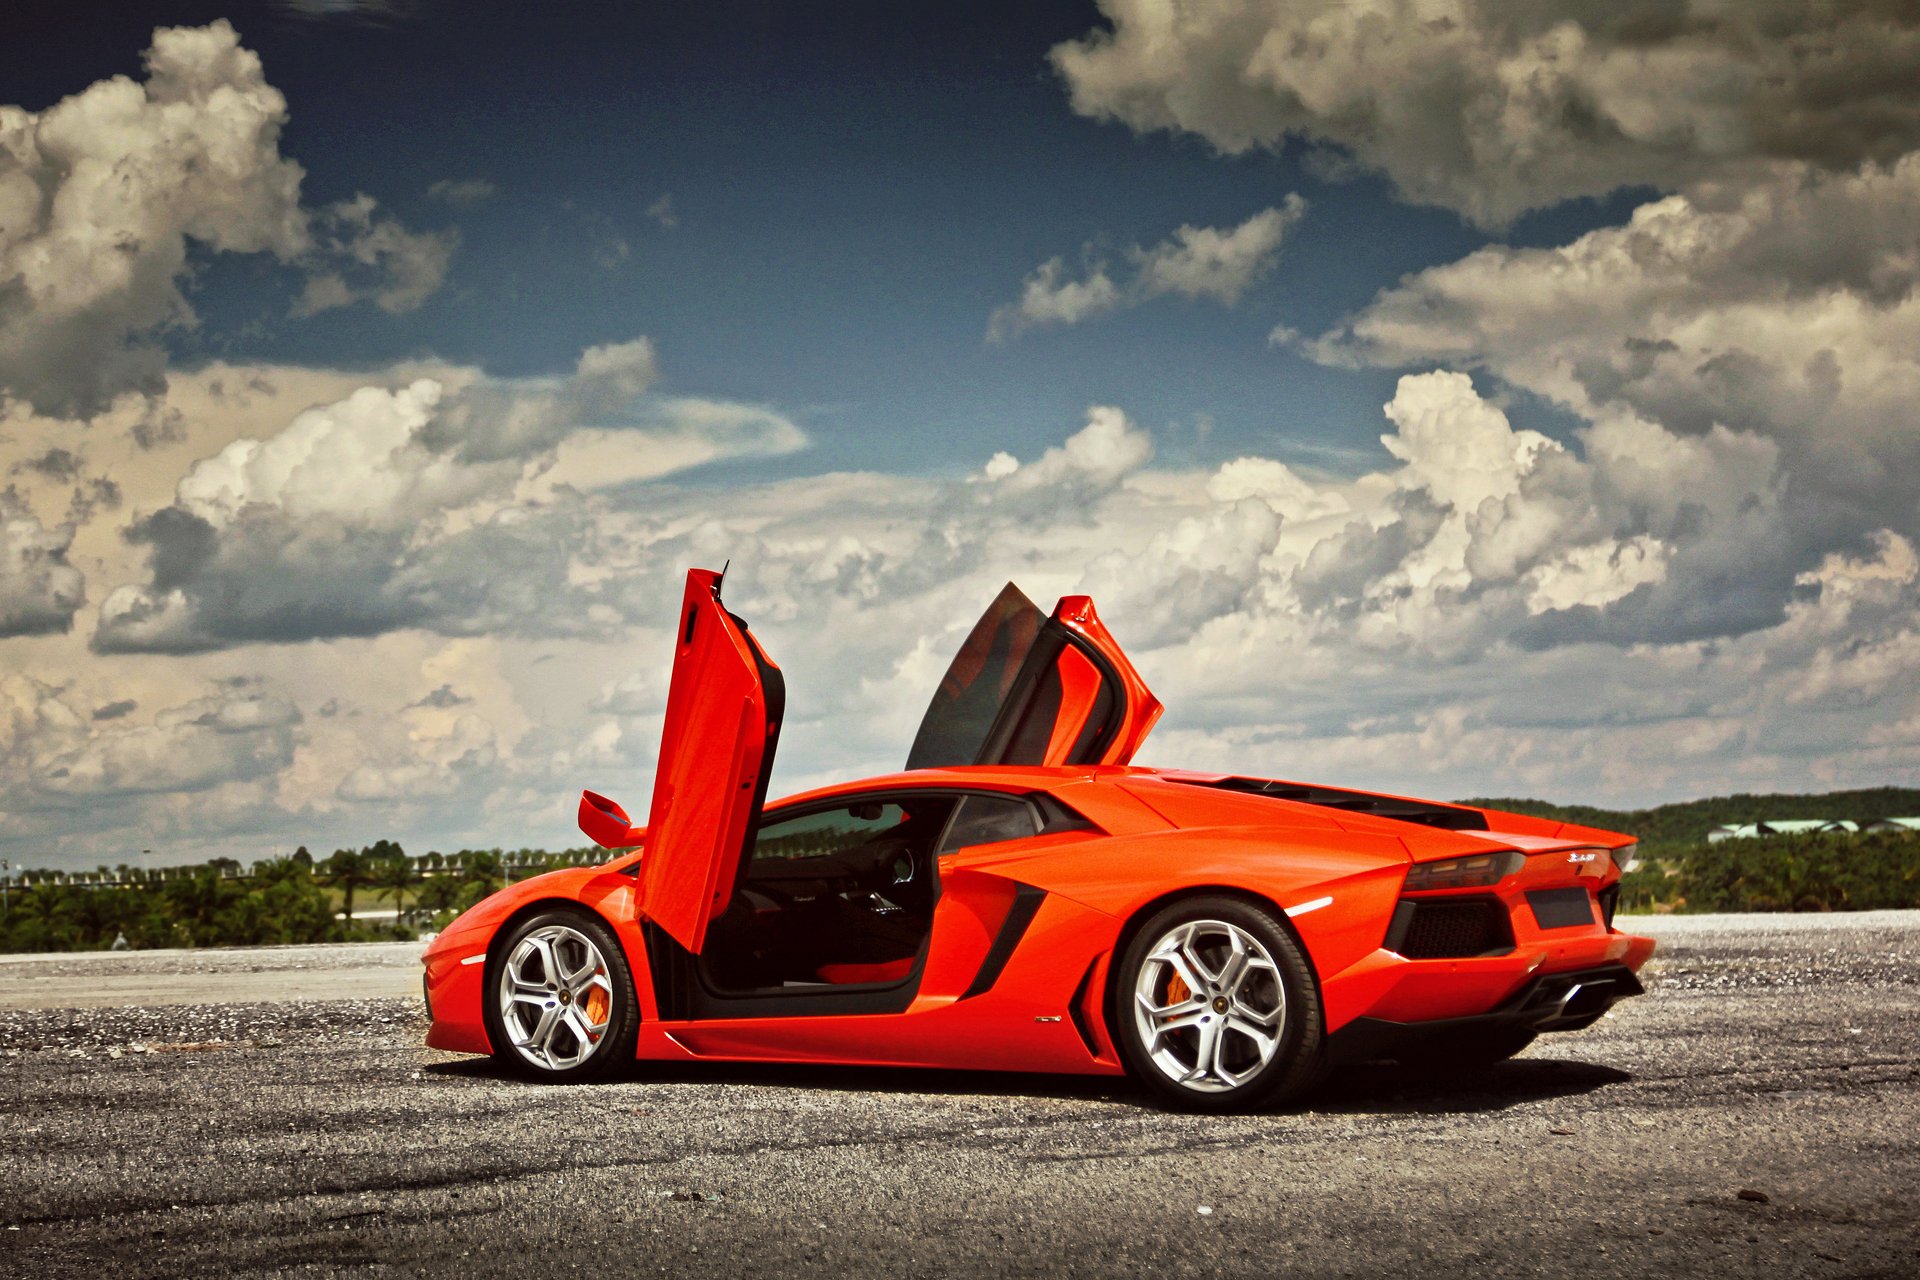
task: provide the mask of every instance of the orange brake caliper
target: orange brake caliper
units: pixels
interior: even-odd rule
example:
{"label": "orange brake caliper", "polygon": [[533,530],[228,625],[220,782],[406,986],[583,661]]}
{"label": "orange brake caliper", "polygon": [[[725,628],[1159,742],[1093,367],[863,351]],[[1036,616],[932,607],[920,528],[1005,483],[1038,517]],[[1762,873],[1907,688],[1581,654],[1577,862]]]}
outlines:
{"label": "orange brake caliper", "polygon": [[609,997],[605,989],[600,987],[593,987],[590,992],[585,1003],[589,1023],[598,1026],[606,1021],[610,1007]]}
{"label": "orange brake caliper", "polygon": [[1177,971],[1170,971],[1165,1000],[1166,1005],[1170,1006],[1182,1003],[1190,998],[1192,993],[1190,988]]}

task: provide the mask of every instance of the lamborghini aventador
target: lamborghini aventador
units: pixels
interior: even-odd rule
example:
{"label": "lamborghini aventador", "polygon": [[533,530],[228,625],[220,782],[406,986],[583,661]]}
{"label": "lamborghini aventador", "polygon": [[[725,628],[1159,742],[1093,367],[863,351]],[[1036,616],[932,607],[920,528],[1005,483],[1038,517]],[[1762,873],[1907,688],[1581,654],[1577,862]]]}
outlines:
{"label": "lamborghini aventador", "polygon": [[581,829],[616,855],[602,865],[555,871],[502,889],[452,922],[425,953],[431,1047],[493,1056],[520,1073],[550,1082],[600,1078],[640,1060],[866,1064],[1129,1075],[1173,1105],[1222,1110],[1283,1103],[1341,1062],[1393,1057],[1462,1067],[1508,1058],[1543,1033],[1579,1030],[1642,989],[1636,977],[1655,944],[1612,927],[1618,880],[1636,848],[1630,836],[1504,812],[1237,774],[1130,766],[1162,708],[1083,595],[1062,598],[1049,617],[1009,584],[969,634],[939,685],[901,771],[766,801],[785,699],[781,673],[745,623],[722,605],[722,574],[694,569],[686,582],[647,826],[635,828],[620,805],[590,790],[579,801]]}

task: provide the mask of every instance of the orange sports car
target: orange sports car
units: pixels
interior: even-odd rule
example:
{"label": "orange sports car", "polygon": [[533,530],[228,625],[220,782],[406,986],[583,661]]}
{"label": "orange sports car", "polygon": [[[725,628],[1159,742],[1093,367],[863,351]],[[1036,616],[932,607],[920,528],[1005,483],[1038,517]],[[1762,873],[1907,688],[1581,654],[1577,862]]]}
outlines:
{"label": "orange sports car", "polygon": [[721,604],[721,573],[688,573],[648,827],[636,829],[616,802],[584,792],[579,823],[612,860],[542,875],[497,892],[454,921],[424,954],[433,1048],[492,1055],[526,1075],[555,1082],[599,1078],[637,1059],[898,1065],[1129,1075],[1172,1104],[1223,1111],[1288,1100],[1341,1061],[1415,1055],[1421,1063],[1484,1064],[1515,1054],[1541,1033],[1581,1029],[1642,988],[1635,976],[1655,944],[1612,928],[1616,884],[1636,848],[1628,836],[1498,811],[1248,776],[1128,767],[1162,709],[1084,596],[1063,597],[1049,617],[1009,585],[970,633],[936,692],[901,772],[765,801],[785,701],[782,675],[744,623]]}

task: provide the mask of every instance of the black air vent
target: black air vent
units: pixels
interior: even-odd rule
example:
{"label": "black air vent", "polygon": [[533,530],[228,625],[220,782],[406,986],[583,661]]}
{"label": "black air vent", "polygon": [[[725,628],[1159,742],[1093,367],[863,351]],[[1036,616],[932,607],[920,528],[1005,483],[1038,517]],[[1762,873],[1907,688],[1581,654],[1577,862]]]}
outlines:
{"label": "black air vent", "polygon": [[1229,777],[1216,780],[1167,779],[1182,784],[1263,796],[1344,811],[1362,813],[1448,830],[1481,831],[1489,829],[1484,816],[1475,810],[1430,802],[1245,777]]}
{"label": "black air vent", "polygon": [[1437,899],[1402,899],[1397,907],[1383,946],[1410,959],[1464,958],[1505,954],[1513,951],[1514,941],[1507,911],[1497,899],[1485,895]]}

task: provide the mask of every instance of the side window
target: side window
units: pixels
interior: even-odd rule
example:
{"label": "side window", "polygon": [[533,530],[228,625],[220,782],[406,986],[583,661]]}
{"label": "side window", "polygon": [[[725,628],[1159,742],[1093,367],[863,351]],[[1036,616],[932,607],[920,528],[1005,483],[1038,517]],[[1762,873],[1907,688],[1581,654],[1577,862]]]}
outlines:
{"label": "side window", "polygon": [[873,802],[812,812],[762,826],[756,836],[752,857],[755,864],[830,856],[861,846],[902,826],[909,816],[899,804]]}
{"label": "side window", "polygon": [[972,794],[963,798],[938,852],[943,854],[964,848],[1029,837],[1039,833],[1040,827],[1032,809],[1024,800],[1015,797]]}

